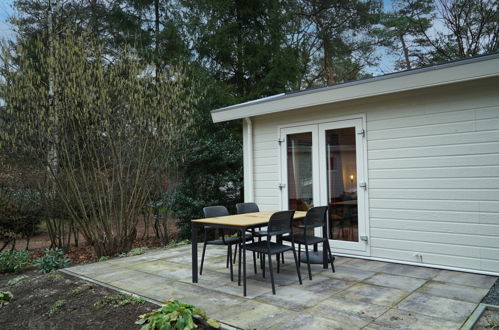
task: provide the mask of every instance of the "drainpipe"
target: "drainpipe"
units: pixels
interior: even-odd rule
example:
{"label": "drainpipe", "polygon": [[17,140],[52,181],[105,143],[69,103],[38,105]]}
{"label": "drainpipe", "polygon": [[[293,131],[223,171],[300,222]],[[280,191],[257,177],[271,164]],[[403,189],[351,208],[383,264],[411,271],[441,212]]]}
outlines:
{"label": "drainpipe", "polygon": [[245,118],[246,126],[246,135],[247,145],[246,143],[247,151],[247,161],[245,165],[247,166],[247,181],[246,179],[247,187],[245,190],[245,202],[254,202],[254,190],[253,185],[254,181],[253,174],[253,130],[251,118],[247,117]]}

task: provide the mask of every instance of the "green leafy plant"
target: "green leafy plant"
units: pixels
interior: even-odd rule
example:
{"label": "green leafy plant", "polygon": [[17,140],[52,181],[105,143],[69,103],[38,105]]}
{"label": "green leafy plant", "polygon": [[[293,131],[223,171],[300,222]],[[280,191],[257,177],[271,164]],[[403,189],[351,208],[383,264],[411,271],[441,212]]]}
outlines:
{"label": "green leafy plant", "polygon": [[85,284],[84,284],[72,290],[72,294],[75,295],[79,295],[88,290],[92,288],[91,285]]}
{"label": "green leafy plant", "polygon": [[191,305],[182,303],[176,300],[166,302],[161,308],[160,308],[146,314],[140,315],[138,320],[134,323],[142,325],[141,330],[172,329],[186,330],[195,329],[196,325],[194,321],[195,317],[199,318],[204,321],[213,328],[220,328],[220,324],[216,321],[207,317],[206,312]]}
{"label": "green leafy plant", "polygon": [[106,296],[102,298],[95,303],[93,304],[94,308],[99,309],[106,306],[121,307],[130,304],[142,304],[146,301],[143,298],[135,296],[129,295],[118,294],[116,295],[110,296]]}
{"label": "green leafy plant", "polygon": [[107,261],[105,260],[111,259],[107,256],[101,256],[98,260],[98,262]]}
{"label": "green leafy plant", "polygon": [[15,285],[21,282],[30,277],[31,276],[26,275],[22,275],[17,277],[16,277],[12,279],[7,282],[8,285],[11,286]]}
{"label": "green leafy plant", "polygon": [[15,250],[11,251],[0,252],[0,273],[14,273],[22,271],[24,268],[30,264],[30,255],[29,251],[23,250]]}
{"label": "green leafy plant", "polygon": [[9,291],[0,291],[0,307],[2,307],[5,305],[9,304],[13,297],[13,294]]}
{"label": "green leafy plant", "polygon": [[56,281],[62,278],[62,275],[57,272],[51,272],[46,275],[47,279],[51,281]]}
{"label": "green leafy plant", "polygon": [[147,247],[138,247],[140,248],[135,248],[130,251],[131,252],[125,253],[120,253],[116,255],[119,257],[124,257],[140,255],[144,254],[148,249]]}
{"label": "green leafy plant", "polygon": [[47,248],[44,255],[36,260],[35,265],[39,270],[42,273],[46,274],[58,269],[66,267],[70,263],[70,259],[64,256],[64,252],[60,249],[49,249]]}
{"label": "green leafy plant", "polygon": [[172,241],[165,246],[165,248],[170,248],[179,246],[189,244],[192,242],[188,239],[183,239],[185,240],[176,241]]}
{"label": "green leafy plant", "polygon": [[49,311],[49,315],[52,315],[56,313],[60,310],[61,307],[65,305],[65,300],[58,300],[50,307]]}

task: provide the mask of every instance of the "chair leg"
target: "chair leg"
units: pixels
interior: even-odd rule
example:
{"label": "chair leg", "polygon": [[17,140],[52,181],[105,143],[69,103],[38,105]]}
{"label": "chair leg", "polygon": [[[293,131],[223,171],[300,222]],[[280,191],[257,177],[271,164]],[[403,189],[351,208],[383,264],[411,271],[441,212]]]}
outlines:
{"label": "chair leg", "polygon": [[309,279],[312,280],[311,268],[310,264],[310,260],[308,248],[308,245],[305,244],[306,254],[307,260],[307,264],[309,276]]}
{"label": "chair leg", "polygon": [[265,278],[265,257],[263,253],[262,254],[261,258],[262,266],[262,277]]}
{"label": "chair leg", "polygon": [[332,269],[333,274],[335,272],[334,263],[334,258],[331,251],[330,245],[328,241],[326,241],[326,243],[328,251],[330,261]]}
{"label": "chair leg", "polygon": [[298,255],[298,262],[300,266],[301,264],[301,244],[298,244],[298,253],[297,251]]}
{"label": "chair leg", "polygon": [[235,247],[234,258],[233,263],[235,264],[237,256],[238,246],[238,244],[236,244]]}
{"label": "chair leg", "polygon": [[206,245],[206,239],[203,246],[202,258],[200,268],[200,275],[202,275],[203,268],[205,255],[206,247],[207,243]]}
{"label": "chair leg", "polygon": [[228,245],[229,247],[229,260],[230,276],[230,280],[233,281],[233,271],[232,254],[232,248],[230,244]]}
{"label": "chair leg", "polygon": [[231,253],[231,246],[229,245],[227,245],[227,253],[226,264],[226,268],[229,268],[229,261],[230,257],[229,257]]}
{"label": "chair leg", "polygon": [[275,287],[274,278],[273,274],[272,265],[271,254],[269,253],[268,255],[269,269],[271,280],[272,287],[272,291],[274,295],[276,294]]}
{"label": "chair leg", "polygon": [[276,254],[277,262],[277,273],[280,273],[280,254]]}
{"label": "chair leg", "polygon": [[284,261],[284,251],[282,254],[282,264],[286,263]]}
{"label": "chair leg", "polygon": [[302,284],[302,282],[300,270],[299,264],[295,248],[294,247],[293,245],[293,254],[295,262],[297,272],[299,280],[299,283]]}
{"label": "chair leg", "polygon": [[254,273],[257,274],[257,265],[256,267],[257,252],[256,254],[253,250],[253,259],[254,269]]}

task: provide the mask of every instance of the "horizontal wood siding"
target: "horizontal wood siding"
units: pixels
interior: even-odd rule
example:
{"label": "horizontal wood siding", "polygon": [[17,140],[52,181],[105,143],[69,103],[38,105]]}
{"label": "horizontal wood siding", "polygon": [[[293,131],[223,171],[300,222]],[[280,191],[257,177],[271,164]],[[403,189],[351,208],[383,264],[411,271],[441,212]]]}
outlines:
{"label": "horizontal wood siding", "polygon": [[278,126],[309,121],[330,119],[340,115],[367,114],[367,131],[369,204],[371,257],[417,262],[421,254],[423,263],[495,272],[499,272],[499,116],[498,77],[482,80],[357,101],[331,104],[253,118],[255,200],[263,210],[271,210],[280,208],[280,192],[276,184],[280,183],[278,132]]}

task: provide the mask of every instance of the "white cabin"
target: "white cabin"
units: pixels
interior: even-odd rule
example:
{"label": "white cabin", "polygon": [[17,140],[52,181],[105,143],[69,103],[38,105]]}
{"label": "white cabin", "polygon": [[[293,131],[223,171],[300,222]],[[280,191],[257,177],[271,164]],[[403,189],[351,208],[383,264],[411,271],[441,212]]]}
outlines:
{"label": "white cabin", "polygon": [[288,209],[305,210],[311,206],[329,205],[328,234],[333,254],[495,275],[499,275],[499,53],[425,68],[396,73],[369,79],[269,97],[212,111],[212,118],[215,123],[232,120],[243,120],[245,201],[255,201],[262,211]]}

